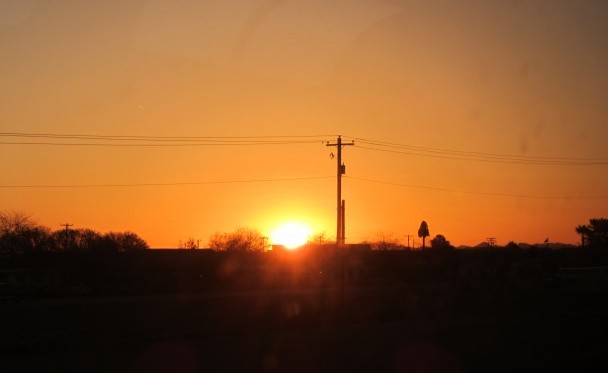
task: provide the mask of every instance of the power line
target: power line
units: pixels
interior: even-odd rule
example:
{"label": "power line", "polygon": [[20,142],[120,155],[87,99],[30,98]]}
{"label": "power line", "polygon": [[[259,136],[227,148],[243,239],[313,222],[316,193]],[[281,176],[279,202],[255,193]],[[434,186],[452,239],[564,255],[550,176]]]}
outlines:
{"label": "power line", "polygon": [[273,179],[256,179],[236,180],[218,181],[196,182],[183,182],[161,183],[132,183],[110,184],[56,184],[36,185],[32,184],[16,185],[0,185],[0,188],[104,188],[127,187],[149,187],[182,186],[212,185],[215,184],[236,184],[270,182],[295,181],[314,180],[332,178],[335,176],[313,176],[311,177],[277,178]]}
{"label": "power line", "polygon": [[589,158],[555,157],[530,156],[507,154],[478,152],[472,151],[464,151],[424,147],[381,141],[372,140],[358,137],[351,137],[359,142],[357,148],[369,150],[417,156],[456,160],[474,161],[496,163],[526,164],[535,165],[581,166],[582,165],[594,166],[603,165],[608,165],[608,158]]}
{"label": "power line", "polygon": [[269,135],[247,136],[160,136],[138,135],[104,135],[82,134],[41,133],[17,132],[0,132],[0,137],[46,137],[73,138],[71,137],[84,138],[135,139],[187,139],[191,140],[212,139],[257,139],[280,138],[314,138],[336,136],[332,134],[302,135]]}
{"label": "power line", "polygon": [[[43,146],[77,146],[110,147],[189,147],[224,146],[284,145],[326,143],[327,134],[305,135],[270,135],[248,136],[158,136],[136,135],[100,135],[53,133],[0,132],[0,138],[29,139],[40,139],[41,141],[0,141],[0,145]],[[371,139],[353,136],[358,142],[357,148],[406,155],[427,157],[453,160],[530,165],[577,166],[601,166],[608,165],[608,158],[602,157],[595,158],[549,157],[467,151],[419,146]],[[43,141],[44,140],[65,140],[63,141]]]}
{"label": "power line", "polygon": [[577,161],[586,160],[608,160],[608,158],[584,158],[562,157],[549,157],[535,156],[519,155],[499,153],[493,153],[473,151],[467,151],[448,149],[437,148],[417,146],[376,140],[364,139],[366,138],[353,137],[353,139],[372,145],[386,146],[390,147],[412,149],[425,151],[461,155],[498,157],[504,157],[522,159],[558,160],[573,160]]}
{"label": "power line", "polygon": [[369,150],[417,156],[455,160],[474,161],[481,162],[509,164],[541,165],[570,166],[599,166],[608,165],[608,160],[570,161],[549,160],[545,161],[539,160],[533,160],[500,158],[463,156],[452,156],[444,155],[428,154],[417,152],[411,152],[378,148],[362,146],[358,145],[357,148]]}
{"label": "power line", "polygon": [[[0,138],[55,140],[65,140],[63,141],[10,141],[0,142],[4,145],[45,145],[68,146],[198,146],[221,145],[275,145],[324,142],[328,135],[293,135],[285,136],[279,135],[257,136],[153,136],[131,135],[97,135],[75,134],[45,133],[7,132],[0,132]],[[81,142],[72,142],[75,140],[81,140]]]}
{"label": "power line", "polygon": [[[2,141],[0,145],[63,146],[129,147],[189,147],[214,146],[284,145],[318,143],[326,143],[326,138],[333,135],[324,134],[308,135],[269,135],[247,136],[158,136],[136,135],[99,135],[55,133],[5,132],[0,132],[0,138],[55,140],[67,140],[65,141]],[[358,148],[362,149],[408,155],[457,160],[498,163],[541,165],[574,166],[597,166],[608,165],[608,157],[591,158],[561,157],[548,157],[468,151],[420,146],[384,141],[353,136],[349,137],[358,141]],[[85,140],[75,143],[74,140]]]}
{"label": "power line", "polygon": [[108,147],[189,147],[212,146],[229,146],[278,145],[306,144],[317,143],[320,141],[257,141],[255,142],[243,142],[205,143],[185,143],[139,144],[129,143],[131,144],[99,143],[72,143],[50,142],[0,142],[0,145],[33,145],[56,146],[85,146]]}
{"label": "power line", "polygon": [[438,187],[422,185],[398,183],[378,180],[367,178],[349,176],[345,176],[350,179],[364,181],[373,183],[403,187],[423,189],[454,193],[459,193],[481,195],[500,197],[520,198],[539,199],[603,199],[608,198],[608,195],[600,196],[575,196],[567,195],[561,196],[553,195],[555,196],[541,195],[517,194],[498,193],[471,191],[467,191]]}

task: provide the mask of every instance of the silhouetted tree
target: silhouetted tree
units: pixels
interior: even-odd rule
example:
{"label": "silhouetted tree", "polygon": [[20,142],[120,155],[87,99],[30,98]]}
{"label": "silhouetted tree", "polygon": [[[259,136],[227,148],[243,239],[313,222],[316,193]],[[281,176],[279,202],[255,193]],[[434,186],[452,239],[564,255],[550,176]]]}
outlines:
{"label": "silhouetted tree", "polygon": [[516,250],[521,248],[515,243],[516,242],[511,241],[504,247],[507,249],[512,250]]}
{"label": "silhouetted tree", "polygon": [[325,232],[320,232],[313,235],[308,239],[308,243],[313,244],[325,244],[330,242],[330,241],[327,237]]}
{"label": "silhouetted tree", "polygon": [[22,213],[14,211],[0,211],[0,236],[8,233],[12,233],[37,226],[30,218],[30,217]]}
{"label": "silhouetted tree", "polygon": [[145,241],[134,233],[130,232],[117,233],[113,232],[102,234],[90,229],[72,229],[66,230],[62,229],[52,232],[47,228],[36,224],[25,214],[14,212],[0,212],[0,252],[10,254],[20,254],[28,252],[55,251],[67,251],[65,250],[88,252],[122,252],[147,249],[148,245]]}
{"label": "silhouetted tree", "polygon": [[79,250],[75,243],[75,239],[78,231],[72,230],[59,229],[55,231],[51,234],[54,245],[54,249],[58,251],[77,250]]}
{"label": "silhouetted tree", "polygon": [[586,225],[578,225],[575,229],[577,233],[581,235],[581,246],[584,248],[587,242],[587,237],[589,236],[590,230],[588,226]]}
{"label": "silhouetted tree", "polygon": [[17,254],[22,254],[28,252],[37,252],[50,250],[52,246],[52,242],[48,228],[40,226],[35,223],[26,215],[22,213],[12,211],[8,212],[4,211],[0,213],[0,252],[12,255]]}
{"label": "silhouetted tree", "polygon": [[371,243],[372,249],[377,250],[391,250],[399,248],[398,240],[389,233],[378,232],[376,235],[376,240]]}
{"label": "silhouetted tree", "polygon": [[439,250],[452,249],[453,247],[447,239],[441,234],[437,234],[431,241],[431,248],[437,250]]}
{"label": "silhouetted tree", "polygon": [[418,231],[418,237],[422,238],[423,242],[423,244],[422,246],[424,250],[425,246],[425,240],[430,234],[427,223],[423,220],[421,223],[421,224]]}
{"label": "silhouetted tree", "polygon": [[[102,234],[91,229],[78,229],[80,230],[71,231],[72,235],[73,245],[73,249],[88,252],[101,251],[104,244]],[[65,231],[62,232],[65,234]]]}
{"label": "silhouetted tree", "polygon": [[216,233],[209,239],[209,248],[220,251],[239,252],[262,251],[265,249],[265,237],[263,237],[261,233],[255,230],[243,228],[240,228],[235,231],[230,233]]}
{"label": "silhouetted tree", "polygon": [[199,243],[192,238],[189,238],[186,242],[182,243],[180,241],[179,248],[180,249],[198,249],[199,247]]}
{"label": "silhouetted tree", "polygon": [[51,237],[48,229],[40,226],[35,226],[31,227],[22,227],[17,230],[13,230],[0,236],[0,251],[12,255],[17,254],[21,254],[29,252],[36,252],[49,251],[53,246]]}
{"label": "silhouetted tree", "polygon": [[99,253],[124,252],[140,250],[144,250],[148,248],[148,244],[144,240],[134,233],[130,232],[110,232],[103,234],[90,229],[65,230],[61,229],[52,233],[52,239],[56,250],[61,251],[78,251],[90,253],[94,252]]}
{"label": "silhouetted tree", "polygon": [[575,228],[576,232],[581,235],[581,241],[583,247],[588,245],[592,247],[597,247],[604,246],[604,247],[608,245],[608,219],[602,218],[597,219],[590,219],[589,224],[587,225],[580,225]]}
{"label": "silhouetted tree", "polygon": [[141,238],[136,234],[132,232],[108,232],[103,236],[104,242],[110,248],[117,252],[122,252],[139,251],[148,249],[149,247],[146,241]]}

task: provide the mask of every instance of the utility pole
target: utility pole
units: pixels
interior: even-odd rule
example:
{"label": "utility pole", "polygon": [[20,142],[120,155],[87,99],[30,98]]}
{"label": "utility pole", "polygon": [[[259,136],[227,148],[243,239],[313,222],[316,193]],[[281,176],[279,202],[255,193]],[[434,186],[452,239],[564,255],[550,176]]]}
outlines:
{"label": "utility pole", "polygon": [[407,237],[407,243],[408,241],[407,245],[407,248],[410,249],[410,239],[412,236],[408,234],[406,235]]}
{"label": "utility pole", "polygon": [[346,227],[345,220],[345,201],[346,200],[342,199],[341,204],[340,214],[341,220],[340,219],[341,229],[341,244],[345,243],[346,234],[345,227]]}
{"label": "utility pole", "polygon": [[341,178],[344,173],[345,175],[345,166],[342,162],[341,154],[343,146],[351,146],[355,143],[351,141],[352,142],[343,143],[340,135],[335,143],[326,142],[326,146],[335,146],[337,149],[337,216],[336,243],[339,247],[344,244],[344,227],[343,223],[344,219],[343,204],[341,193]]}
{"label": "utility pole", "polygon": [[66,223],[64,224],[60,224],[60,226],[64,226],[65,228],[65,250],[69,249],[68,248],[69,242],[69,227],[74,225],[72,224]]}

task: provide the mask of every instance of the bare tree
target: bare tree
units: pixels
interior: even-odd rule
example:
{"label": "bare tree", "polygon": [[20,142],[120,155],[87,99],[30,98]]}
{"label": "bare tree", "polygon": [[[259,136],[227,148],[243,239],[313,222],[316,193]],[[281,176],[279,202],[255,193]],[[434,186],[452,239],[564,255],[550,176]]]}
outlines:
{"label": "bare tree", "polygon": [[49,251],[52,247],[52,241],[50,237],[50,233],[48,229],[38,225],[33,222],[30,217],[22,213],[13,211],[4,211],[0,213],[0,252],[11,254],[21,254],[27,252]]}
{"label": "bare tree", "polygon": [[391,250],[398,249],[400,245],[399,244],[398,239],[394,237],[393,233],[378,232],[375,234],[376,238],[375,241],[371,243],[374,250]]}
{"label": "bare tree", "polygon": [[319,244],[317,245],[326,244],[330,242],[330,241],[326,234],[326,232],[322,231],[324,232],[320,232],[313,235],[308,239],[308,243],[313,244]]}
{"label": "bare tree", "polygon": [[[102,239],[102,235],[98,232],[91,229],[80,229],[71,231],[73,239],[73,244],[75,249],[81,250],[87,252],[94,251],[98,251],[101,245],[103,244]],[[64,230],[61,231],[65,234]]]}
{"label": "bare tree", "polygon": [[17,232],[26,229],[35,227],[36,225],[29,216],[23,213],[14,211],[0,211],[0,235]]}
{"label": "bare tree", "polygon": [[123,232],[119,233],[111,232],[102,234],[90,229],[62,229],[51,232],[49,228],[35,224],[25,213],[0,211],[0,252],[7,253],[11,255],[29,252],[54,251],[77,250],[85,252],[122,252],[149,249],[145,240],[131,232]]}
{"label": "bare tree", "polygon": [[266,243],[265,244],[266,239],[261,233],[255,230],[244,228],[240,228],[235,231],[230,233],[216,233],[209,239],[209,248],[220,251],[241,252],[260,251],[264,251]]}
{"label": "bare tree", "polygon": [[120,252],[139,251],[148,249],[149,247],[146,241],[144,240],[136,234],[132,232],[108,232],[103,236],[109,246],[115,249],[115,251]]}
{"label": "bare tree", "polygon": [[187,240],[183,243],[181,243],[181,240],[178,248],[181,249],[199,249],[199,244],[198,240],[196,241],[192,238],[190,238]]}
{"label": "bare tree", "polygon": [[144,250],[148,248],[148,244],[136,234],[131,232],[110,232],[103,234],[90,229],[65,230],[61,229],[53,232],[52,236],[56,248],[61,251],[69,250],[74,251],[105,253]]}

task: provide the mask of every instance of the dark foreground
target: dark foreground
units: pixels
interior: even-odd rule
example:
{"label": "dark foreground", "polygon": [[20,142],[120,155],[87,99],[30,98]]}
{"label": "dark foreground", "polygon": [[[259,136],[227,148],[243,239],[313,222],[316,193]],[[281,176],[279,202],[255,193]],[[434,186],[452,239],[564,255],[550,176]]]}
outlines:
{"label": "dark foreground", "polygon": [[1,305],[2,326],[1,359],[2,371],[178,372],[237,371],[282,372],[319,372],[350,371],[419,372],[608,371],[608,304],[605,294],[511,294],[498,297],[488,293],[455,293],[455,287],[448,284],[348,289],[343,306],[337,303],[336,292],[324,290],[227,292],[216,294],[75,298],[10,301]]}
{"label": "dark foreground", "polygon": [[[0,305],[0,368],[1,372],[308,372],[557,372],[608,372],[608,278],[606,253],[540,251],[478,252],[414,253],[353,253],[346,257],[316,254],[308,256],[236,256],[213,254],[146,253],[136,256],[71,258],[66,256],[5,262],[3,274],[26,296],[3,296]],[[341,263],[346,263],[346,291],[341,293]],[[563,268],[577,268],[572,273]]]}

